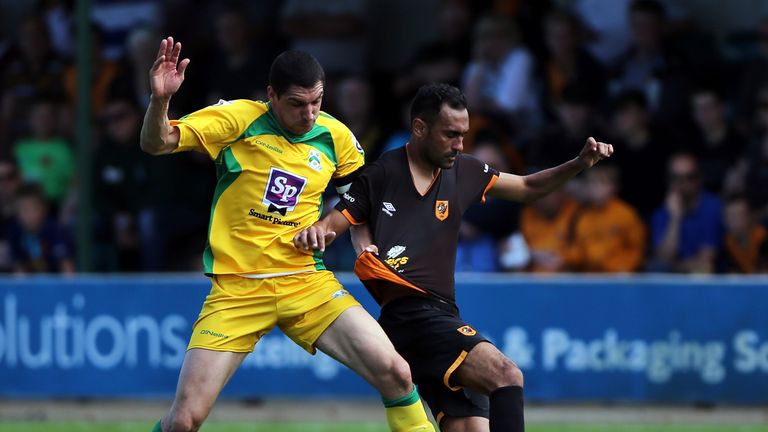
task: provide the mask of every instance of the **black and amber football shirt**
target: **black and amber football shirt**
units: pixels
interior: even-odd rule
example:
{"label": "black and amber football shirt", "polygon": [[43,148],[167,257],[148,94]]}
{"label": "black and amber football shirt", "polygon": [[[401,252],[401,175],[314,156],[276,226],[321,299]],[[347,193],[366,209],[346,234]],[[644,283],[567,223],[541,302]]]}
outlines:
{"label": "black and amber football shirt", "polygon": [[358,177],[336,207],[353,224],[368,223],[374,243],[379,249],[379,256],[364,252],[356,262],[355,271],[377,301],[381,301],[381,289],[391,282],[451,303],[455,303],[454,274],[458,236],[462,215],[471,204],[485,201],[485,194],[498,178],[498,172],[486,164],[470,156],[459,154],[452,169],[441,169],[424,196],[415,187],[409,167],[406,146],[384,154]]}

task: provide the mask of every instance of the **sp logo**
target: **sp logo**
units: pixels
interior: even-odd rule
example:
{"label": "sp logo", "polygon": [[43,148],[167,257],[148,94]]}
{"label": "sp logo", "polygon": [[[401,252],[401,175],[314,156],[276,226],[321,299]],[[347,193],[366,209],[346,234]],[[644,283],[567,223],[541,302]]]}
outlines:
{"label": "sp logo", "polygon": [[476,330],[475,330],[471,327],[467,325],[466,325],[457,329],[458,332],[466,336],[473,336],[477,334]]}
{"label": "sp logo", "polygon": [[287,171],[272,167],[270,173],[262,203],[267,207],[269,212],[276,212],[285,215],[287,211],[292,211],[298,203],[300,194],[301,194],[307,182],[305,178],[293,174]]}
{"label": "sp logo", "polygon": [[445,200],[437,200],[435,207],[435,217],[441,221],[443,221],[448,218],[449,214],[449,201]]}

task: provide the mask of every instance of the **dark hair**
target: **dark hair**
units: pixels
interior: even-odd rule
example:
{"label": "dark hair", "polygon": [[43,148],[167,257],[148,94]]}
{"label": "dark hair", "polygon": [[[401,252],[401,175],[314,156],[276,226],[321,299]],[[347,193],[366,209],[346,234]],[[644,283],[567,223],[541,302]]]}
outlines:
{"label": "dark hair", "polygon": [[19,200],[31,198],[35,199],[39,201],[45,205],[47,205],[47,200],[42,186],[37,183],[32,182],[28,182],[20,185],[16,192],[15,199],[18,203]]}
{"label": "dark hair", "polygon": [[442,83],[432,83],[421,86],[411,104],[410,118],[412,123],[418,117],[430,125],[435,121],[443,105],[445,104],[454,109],[467,109],[467,103],[466,96],[456,87]]}
{"label": "dark hair", "polygon": [[616,112],[625,110],[629,108],[638,108],[645,111],[648,111],[648,104],[646,96],[642,91],[636,90],[627,90],[617,95],[612,102],[612,109]]}
{"label": "dark hair", "polygon": [[561,103],[568,105],[592,106],[594,102],[594,96],[585,86],[572,83],[567,85],[566,85],[561,94]]}
{"label": "dark hair", "polygon": [[664,5],[660,2],[656,0],[634,0],[631,5],[629,9],[631,14],[637,12],[650,14],[663,21],[666,17],[666,11]]}
{"label": "dark hair", "polygon": [[323,69],[315,57],[308,53],[300,51],[285,51],[276,57],[270,68],[269,75],[269,84],[278,96],[287,91],[289,87],[293,85],[305,88],[311,88],[319,82],[325,83],[325,74]]}

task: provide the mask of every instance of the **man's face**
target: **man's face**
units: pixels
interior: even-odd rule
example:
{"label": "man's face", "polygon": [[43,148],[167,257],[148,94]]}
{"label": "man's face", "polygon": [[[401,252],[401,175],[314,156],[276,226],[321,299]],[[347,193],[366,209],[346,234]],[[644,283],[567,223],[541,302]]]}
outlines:
{"label": "man's face", "polygon": [[669,177],[670,188],[674,191],[681,194],[686,201],[693,199],[698,194],[700,185],[698,169],[696,161],[686,156],[675,157],[670,163],[668,175]]}
{"label": "man's face", "polygon": [[267,90],[269,99],[272,105],[272,109],[276,116],[278,121],[283,129],[295,135],[302,135],[308,132],[312,129],[319,114],[323,95],[324,87],[322,82],[318,81],[312,88],[306,88],[292,85],[279,97],[270,85]]}
{"label": "man's face", "polygon": [[439,168],[448,169],[453,167],[456,157],[463,149],[463,137],[469,130],[469,119],[468,112],[465,108],[455,109],[444,104],[434,123],[430,126],[420,119],[414,121],[415,134],[425,140],[427,157],[430,163]]}
{"label": "man's face", "polygon": [[746,201],[742,200],[736,200],[725,206],[724,213],[724,220],[727,231],[735,235],[743,235],[748,233],[751,227],[752,221],[749,207]]}

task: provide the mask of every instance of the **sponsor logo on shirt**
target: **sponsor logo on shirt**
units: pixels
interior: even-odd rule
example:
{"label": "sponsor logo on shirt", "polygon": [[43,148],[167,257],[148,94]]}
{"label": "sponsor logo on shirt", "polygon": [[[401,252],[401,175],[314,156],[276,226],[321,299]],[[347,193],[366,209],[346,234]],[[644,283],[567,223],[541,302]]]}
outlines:
{"label": "sponsor logo on shirt", "polygon": [[321,156],[320,152],[314,149],[310,149],[308,161],[309,167],[316,171],[322,171]]}
{"label": "sponsor logo on shirt", "polygon": [[307,182],[307,179],[284,170],[278,168],[272,167],[268,179],[264,196],[262,202],[267,208],[269,213],[279,213],[284,216],[289,211],[293,211]]}
{"label": "sponsor logo on shirt", "polygon": [[466,325],[457,329],[458,332],[466,336],[473,336],[477,334],[476,330],[475,330],[471,327],[467,325]]}
{"label": "sponsor logo on shirt", "polygon": [[443,221],[449,216],[449,202],[446,200],[437,200],[435,207],[435,215],[438,220]]}
{"label": "sponsor logo on shirt", "polygon": [[406,248],[405,246],[397,245],[389,249],[390,250],[386,253],[387,258],[385,262],[393,268],[401,272],[400,267],[408,263],[410,257],[406,256],[400,256],[405,252]]}
{"label": "sponsor logo on shirt", "polygon": [[394,206],[390,203],[386,202],[381,203],[383,204],[382,211],[388,215],[393,217],[393,214],[396,210]]}

